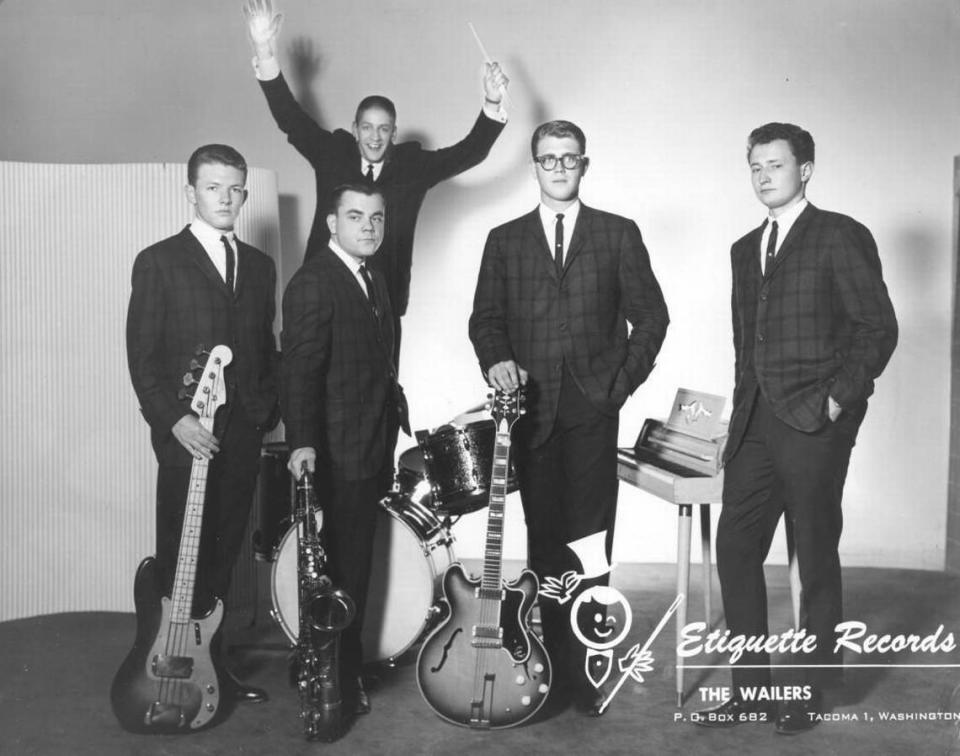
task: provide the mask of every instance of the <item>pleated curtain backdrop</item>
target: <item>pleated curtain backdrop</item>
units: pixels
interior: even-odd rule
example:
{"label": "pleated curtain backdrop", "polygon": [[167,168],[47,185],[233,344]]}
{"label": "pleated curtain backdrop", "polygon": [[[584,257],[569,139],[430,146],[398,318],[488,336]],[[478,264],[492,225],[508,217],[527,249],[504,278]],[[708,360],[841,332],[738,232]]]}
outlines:
{"label": "pleated curtain backdrop", "polygon": [[[126,368],[125,321],[133,259],[141,249],[180,230],[193,216],[185,197],[186,167],[182,164],[66,165],[0,162],[0,403],[3,413],[0,473],[0,620],[57,612],[87,610],[132,610],[132,579],[139,560],[153,551],[155,462]],[[249,199],[241,215],[237,235],[280,261],[277,181],[275,172],[253,167],[248,174]]]}

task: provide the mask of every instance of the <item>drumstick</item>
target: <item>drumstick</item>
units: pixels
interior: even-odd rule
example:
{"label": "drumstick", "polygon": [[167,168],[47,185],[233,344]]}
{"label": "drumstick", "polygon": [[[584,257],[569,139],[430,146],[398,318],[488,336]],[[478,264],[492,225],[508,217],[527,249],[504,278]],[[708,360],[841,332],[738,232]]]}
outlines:
{"label": "drumstick", "polygon": [[[482,42],[472,22],[468,21],[468,25],[484,59],[487,64],[492,64],[493,61]],[[506,102],[509,103],[510,99],[505,86],[501,86],[500,88]]]}

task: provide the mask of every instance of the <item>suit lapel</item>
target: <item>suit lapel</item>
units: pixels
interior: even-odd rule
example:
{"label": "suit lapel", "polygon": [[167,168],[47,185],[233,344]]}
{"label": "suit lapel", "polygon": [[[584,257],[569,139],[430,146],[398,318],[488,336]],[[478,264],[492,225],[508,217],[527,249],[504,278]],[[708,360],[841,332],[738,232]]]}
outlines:
{"label": "suit lapel", "polygon": [[522,248],[535,250],[534,254],[535,260],[539,260],[544,263],[546,268],[554,279],[559,279],[555,266],[551,244],[546,238],[538,207],[531,213],[526,216],[524,226]]}
{"label": "suit lapel", "polygon": [[222,277],[202,245],[187,226],[181,233],[184,245],[192,262],[197,265],[214,286],[225,296],[231,297],[233,293],[228,290]]}
{"label": "suit lapel", "polygon": [[575,257],[581,252],[590,236],[591,227],[593,218],[593,211],[581,203],[580,211],[575,224],[572,237],[566,254],[564,259],[563,272],[566,273]]}
{"label": "suit lapel", "polygon": [[[354,274],[332,249],[326,247],[324,251],[328,266],[332,270],[333,274],[341,279],[342,289],[348,292],[347,296],[351,297],[356,305],[368,314],[372,324],[377,328],[381,328],[381,319],[385,317],[382,304],[377,312],[361,286],[360,282]],[[385,287],[377,287],[382,276],[372,267],[368,266],[368,270],[374,285],[378,299],[382,300],[382,292]]]}
{"label": "suit lapel", "polygon": [[798,246],[798,239],[800,239],[814,216],[819,211],[809,202],[791,227],[778,252],[777,253],[770,271],[768,271],[766,277],[768,278],[774,275]]}
{"label": "suit lapel", "polygon": [[762,224],[752,232],[745,242],[744,248],[745,252],[739,262],[740,273],[743,278],[750,281],[759,280],[763,278],[763,269],[760,260],[762,253],[761,246],[763,231],[766,226]]}
{"label": "suit lapel", "polygon": [[236,237],[235,238],[237,249],[237,258],[236,275],[234,291],[234,296],[239,297],[242,289],[249,276],[252,260],[251,249]]}
{"label": "suit lapel", "polygon": [[344,289],[350,292],[349,296],[362,303],[366,308],[372,312],[369,301],[362,288],[358,279],[342,260],[327,246],[323,252],[323,257],[327,260],[327,265],[331,270],[335,276],[341,278],[341,282]]}

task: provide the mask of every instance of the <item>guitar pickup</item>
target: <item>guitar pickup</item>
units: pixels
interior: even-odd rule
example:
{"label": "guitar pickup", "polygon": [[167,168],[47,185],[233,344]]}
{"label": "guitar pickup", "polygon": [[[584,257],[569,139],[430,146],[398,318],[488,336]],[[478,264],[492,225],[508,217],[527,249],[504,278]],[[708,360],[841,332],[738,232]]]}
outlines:
{"label": "guitar pickup", "polygon": [[190,678],[193,672],[193,665],[194,661],[191,657],[177,656],[158,655],[154,657],[152,665],[153,674],[157,677],[162,678],[185,679]]}
{"label": "guitar pickup", "polygon": [[501,648],[503,631],[500,626],[477,625],[472,628],[472,637],[471,646],[475,648]]}
{"label": "guitar pickup", "polygon": [[506,593],[504,589],[486,589],[481,587],[475,588],[475,598],[482,600],[489,600],[504,601],[506,597]]}

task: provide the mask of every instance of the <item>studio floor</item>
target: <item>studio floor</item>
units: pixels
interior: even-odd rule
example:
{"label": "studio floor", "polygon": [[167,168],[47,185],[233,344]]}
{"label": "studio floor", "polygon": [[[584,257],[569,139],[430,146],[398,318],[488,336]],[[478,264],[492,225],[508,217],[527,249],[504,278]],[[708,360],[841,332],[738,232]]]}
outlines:
{"label": "studio floor", "polygon": [[[296,692],[288,683],[286,640],[266,612],[271,601],[261,595],[254,624],[253,604],[234,612],[226,627],[234,665],[243,679],[270,691],[269,703],[239,706],[213,728],[182,736],[137,736],[121,730],[112,714],[108,694],[113,673],[133,642],[134,614],[93,612],[32,617],[0,624],[0,754],[179,754],[458,754],[645,754],[694,756],[705,754],[960,754],[957,722],[942,718],[942,713],[959,712],[960,652],[847,655],[846,687],[831,699],[833,720],[795,737],[778,736],[770,724],[743,724],[728,730],[703,729],[687,721],[691,712],[704,707],[698,689],[728,684],[727,670],[686,670],[686,700],[682,709],[675,706],[674,625],[670,624],[653,643],[653,670],[640,684],[630,680],[620,689],[603,718],[591,719],[569,708],[508,730],[474,731],[447,724],[432,713],[420,696],[413,662],[373,669],[372,714],[358,719],[342,739],[333,744],[309,743],[303,739]],[[930,634],[943,624],[941,639],[960,630],[960,578],[940,573],[861,568],[844,570],[845,618],[863,622],[876,634]],[[633,610],[632,630],[619,651],[646,640],[674,598],[674,568],[669,565],[625,565],[617,568],[613,584],[626,596]],[[789,627],[791,613],[785,568],[768,568],[772,629]],[[689,622],[702,619],[702,596],[691,594]],[[713,623],[723,622],[717,605]],[[720,656],[704,663],[722,664]]]}

